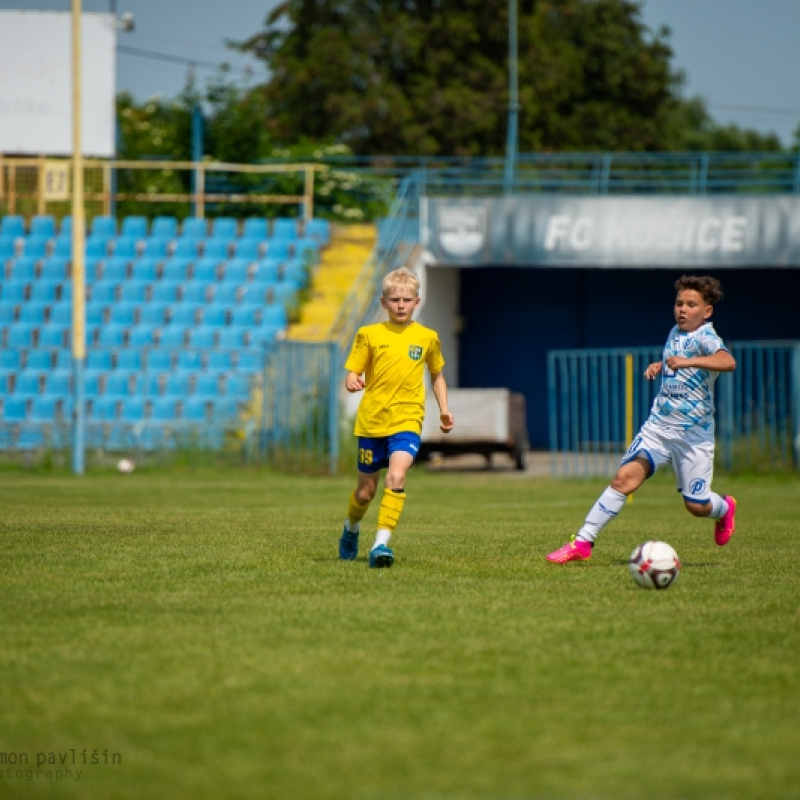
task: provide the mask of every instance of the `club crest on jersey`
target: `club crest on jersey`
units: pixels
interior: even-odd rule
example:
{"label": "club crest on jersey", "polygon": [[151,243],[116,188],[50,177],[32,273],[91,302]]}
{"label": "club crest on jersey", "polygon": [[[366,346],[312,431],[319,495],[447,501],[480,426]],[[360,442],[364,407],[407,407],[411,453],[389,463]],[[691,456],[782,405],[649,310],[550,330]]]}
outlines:
{"label": "club crest on jersey", "polygon": [[423,347],[411,345],[409,348],[408,354],[411,359],[417,361],[421,359],[423,352]]}

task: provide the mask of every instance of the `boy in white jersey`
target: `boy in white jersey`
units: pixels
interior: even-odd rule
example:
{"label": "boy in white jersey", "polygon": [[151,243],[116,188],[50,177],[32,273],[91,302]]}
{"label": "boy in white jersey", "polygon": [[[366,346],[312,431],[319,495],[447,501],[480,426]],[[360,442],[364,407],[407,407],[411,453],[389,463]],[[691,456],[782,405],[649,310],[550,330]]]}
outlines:
{"label": "boy in white jersey", "polygon": [[357,558],[360,523],[376,493],[380,469],[387,469],[384,491],[378,515],[376,538],[369,555],[369,566],[375,568],[390,567],[394,560],[393,550],[387,546],[404,506],[406,475],[413,463],[419,448],[425,409],[425,366],[430,373],[433,392],[439,406],[441,431],[448,433],[454,426],[453,416],[448,407],[446,382],[442,370],[444,365],[438,333],[413,321],[413,314],[420,302],[418,277],[405,267],[389,273],[383,280],[381,302],[389,317],[388,321],[363,327],[358,330],[345,366],[346,371],[345,387],[350,392],[366,391],[358,409],[354,431],[358,439],[358,483],[349,500],[347,515],[339,546],[339,559],[351,561]]}
{"label": "boy in white jersey", "polygon": [[662,466],[671,462],[686,509],[695,516],[716,518],[715,539],[717,545],[726,545],[735,531],[736,500],[730,495],[721,496],[711,491],[714,455],[714,414],[713,385],[718,373],[734,371],[736,363],[709,321],[715,303],[723,298],[719,281],[709,276],[685,276],[674,283],[677,294],[674,309],[676,324],[670,331],[661,361],[650,364],[643,375],[650,380],[662,374],[662,383],[648,419],[630,445],[612,481],[591,509],[583,525],[571,541],[547,556],[547,560],[556,563],[589,560],[596,536],[622,509],[628,497]]}

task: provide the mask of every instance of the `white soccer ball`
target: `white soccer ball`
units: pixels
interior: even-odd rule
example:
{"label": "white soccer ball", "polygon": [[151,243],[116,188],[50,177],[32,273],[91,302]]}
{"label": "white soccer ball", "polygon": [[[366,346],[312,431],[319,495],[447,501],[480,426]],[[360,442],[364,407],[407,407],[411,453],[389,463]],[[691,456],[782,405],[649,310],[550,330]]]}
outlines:
{"label": "white soccer ball", "polygon": [[133,461],[129,459],[120,459],[117,464],[117,469],[119,473],[125,474],[129,474],[133,472],[135,468],[135,465]]}
{"label": "white soccer ball", "polygon": [[631,576],[636,583],[643,588],[660,590],[668,588],[677,578],[680,572],[681,564],[676,551],[668,544],[662,541],[647,541],[637,546],[631,554],[628,565]]}

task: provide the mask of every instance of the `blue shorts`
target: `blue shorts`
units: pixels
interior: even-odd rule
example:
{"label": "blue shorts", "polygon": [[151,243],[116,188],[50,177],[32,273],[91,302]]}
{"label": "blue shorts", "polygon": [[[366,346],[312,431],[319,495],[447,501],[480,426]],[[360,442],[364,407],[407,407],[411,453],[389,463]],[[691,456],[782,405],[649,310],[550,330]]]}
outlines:
{"label": "blue shorts", "polygon": [[420,445],[420,436],[412,432],[399,432],[386,437],[358,437],[357,467],[359,472],[368,473],[374,473],[389,466],[389,457],[396,452],[406,452],[416,458]]}

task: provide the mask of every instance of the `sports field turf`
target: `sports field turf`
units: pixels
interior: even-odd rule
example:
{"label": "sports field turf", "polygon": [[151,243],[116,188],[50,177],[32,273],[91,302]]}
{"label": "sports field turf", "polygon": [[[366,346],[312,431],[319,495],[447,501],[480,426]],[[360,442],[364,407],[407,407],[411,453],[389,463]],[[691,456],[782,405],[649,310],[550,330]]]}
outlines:
{"label": "sports field turf", "polygon": [[[391,570],[370,570],[365,560],[377,509],[370,509],[357,563],[339,563],[335,548],[354,476],[315,478],[237,470],[73,476],[11,472],[0,473],[2,583],[0,609],[0,798],[181,798],[225,800],[470,800],[677,798],[762,800],[800,797],[800,479],[718,477],[715,488],[739,498],[738,533],[725,549],[713,545],[712,523],[688,516],[668,475],[652,480],[602,535],[591,562],[551,566],[543,556],[569,538],[604,485],[603,480],[545,480],[509,473],[433,473],[420,468],[410,474],[406,509],[393,543],[397,560]],[[654,537],[675,546],[685,566],[676,584],[665,592],[642,591],[629,578],[625,561],[635,544]]]}

